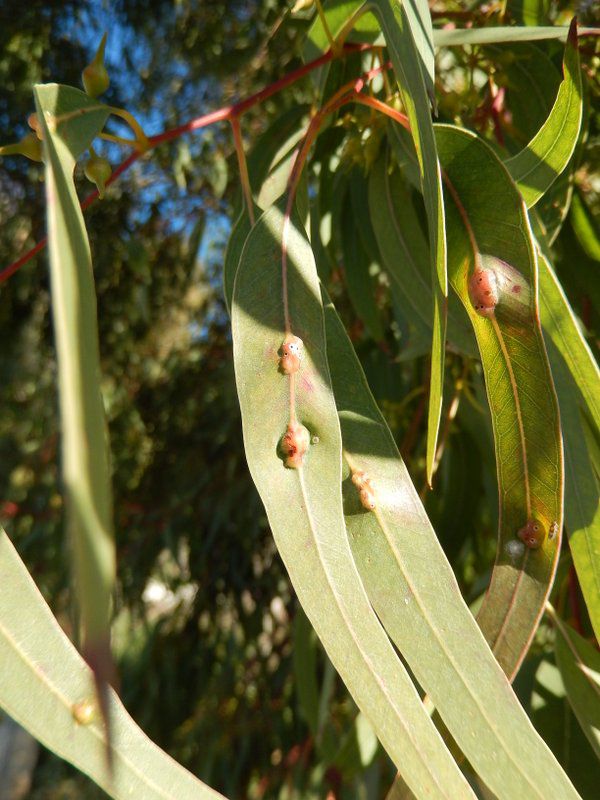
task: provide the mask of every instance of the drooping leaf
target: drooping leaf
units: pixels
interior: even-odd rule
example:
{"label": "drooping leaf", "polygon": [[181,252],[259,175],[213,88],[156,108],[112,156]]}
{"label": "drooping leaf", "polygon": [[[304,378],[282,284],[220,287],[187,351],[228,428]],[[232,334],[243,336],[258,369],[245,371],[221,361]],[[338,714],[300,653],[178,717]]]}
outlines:
{"label": "drooping leaf", "polygon": [[89,145],[107,120],[108,109],[72,87],[49,84],[36,86],[34,90],[37,112],[43,134],[48,222],[48,239],[54,326],[57,350],[62,439],[62,477],[66,494],[67,524],[70,536],[77,598],[81,613],[84,655],[96,673],[102,691],[111,676],[112,666],[109,643],[110,604],[115,572],[115,549],[113,535],[111,485],[107,436],[100,386],[100,369],[95,292],[89,244],[73,180],[76,159]]}
{"label": "drooping leaf", "polygon": [[554,105],[546,121],[535,136],[521,152],[506,161],[506,166],[521,192],[526,204],[530,208],[535,205],[567,165],[574,151],[580,131],[583,111],[581,74],[575,21],[573,22],[565,50],[564,65],[564,76]]}
{"label": "drooping leaf", "polygon": [[[344,512],[353,555],[373,607],[418,681],[434,703],[448,729],[474,768],[498,798],[533,797],[544,798],[555,791],[566,796],[577,796],[556,761],[531,726],[462,597],[454,577],[399,454],[392,435],[376,405],[351,344],[331,302],[325,308],[327,348],[336,403],[340,418],[344,459]],[[365,511],[348,473],[362,471],[372,484],[376,503],[374,511]]]}
{"label": "drooping leaf", "polygon": [[[493,151],[472,133],[449,126],[436,126],[438,148],[448,187],[447,204],[451,283],[469,314],[479,345],[494,430],[500,504],[498,547],[491,583],[477,620],[500,663],[510,678],[516,673],[533,637],[554,577],[559,552],[562,521],[562,445],[557,402],[538,317],[536,256],[526,212],[513,181]],[[498,302],[488,318],[476,312],[474,303],[489,302],[485,297],[471,299],[468,287],[481,278],[497,282]],[[529,536],[535,530],[539,539]],[[522,545],[525,538],[532,547]]]}
{"label": "drooping leaf", "polygon": [[[2,673],[0,684],[0,707],[49,749],[85,773],[116,800],[138,797],[147,800],[215,800],[223,796],[202,783],[154,744],[133,721],[114,692],[109,690],[108,695],[111,723],[111,740],[108,744],[94,697],[94,684],[91,672],[61,629],[4,531],[0,529],[0,642]],[[113,770],[112,775],[105,759],[106,745],[111,749]]]}
{"label": "drooping leaf", "polygon": [[591,352],[584,339],[569,303],[547,259],[540,253],[539,260],[541,318],[545,334],[550,337],[549,356],[558,396],[565,447],[565,520],[571,552],[591,621],[597,635],[600,639],[600,488],[589,457],[580,413],[585,409],[598,430],[600,430],[600,372]]}
{"label": "drooping leaf", "polygon": [[[570,30],[570,26],[537,27],[505,26],[493,26],[484,28],[473,28],[446,30],[434,30],[434,47],[446,47],[468,45],[518,42],[549,40],[567,41]],[[596,36],[600,34],[600,28],[586,27],[578,27],[577,31],[579,36],[592,35]]]}
{"label": "drooping leaf", "polygon": [[594,646],[559,618],[557,614],[551,614],[555,624],[555,650],[557,665],[561,673],[568,699],[582,729],[600,760],[600,654]]}
{"label": "drooping leaf", "polygon": [[[276,542],[302,606],[350,692],[377,732],[378,737],[415,792],[436,797],[469,797],[473,796],[422,706],[414,686],[396,655],[370,606],[352,558],[343,520],[341,488],[341,438],[325,352],[323,313],[315,264],[308,240],[293,223],[289,226],[287,288],[291,331],[304,342],[300,371],[295,376],[295,399],[291,405],[290,377],[278,371],[278,352],[285,336],[281,258],[283,212],[276,206],[266,211],[252,230],[245,245],[235,281],[232,316],[236,380],[242,415],[244,443],[251,474],[262,498]],[[290,421],[291,407],[295,418],[308,430],[312,442],[299,469],[284,468],[278,447]]]}
{"label": "drooping leaf", "polygon": [[[407,113],[419,164],[421,184],[428,225],[432,292],[432,336],[427,438],[426,467],[427,480],[431,484],[442,407],[447,313],[448,281],[447,277],[444,209],[442,198],[441,177],[431,117],[427,83],[422,70],[413,32],[413,27],[404,6],[387,0],[372,0],[371,6],[381,25],[400,91],[402,101]],[[418,21],[413,18],[412,23],[419,25]]]}

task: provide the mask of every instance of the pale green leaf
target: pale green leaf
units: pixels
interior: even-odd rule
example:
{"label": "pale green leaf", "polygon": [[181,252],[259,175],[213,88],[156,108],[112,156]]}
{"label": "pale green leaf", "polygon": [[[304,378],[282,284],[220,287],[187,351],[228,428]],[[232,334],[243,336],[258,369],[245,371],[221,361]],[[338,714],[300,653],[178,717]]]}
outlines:
{"label": "pale green leaf", "polygon": [[295,376],[294,414],[310,433],[311,444],[300,469],[286,469],[277,451],[290,419],[290,378],[278,370],[278,352],[285,335],[281,258],[283,211],[275,206],[264,213],[251,232],[244,248],[235,281],[232,318],[236,380],[241,409],[244,444],[250,471],[264,503],[277,546],[304,609],[332,661],[358,705],[370,721],[384,747],[418,795],[451,798],[473,797],[471,792],[421,704],[419,696],[371,608],[352,558],[342,514],[341,473],[341,437],[325,352],[323,311],[314,259],[307,239],[293,223],[289,226],[287,292],[292,332],[304,341],[301,369]]}
{"label": "pale green leaf", "polygon": [[448,283],[447,278],[444,210],[442,198],[441,179],[426,83],[409,21],[403,5],[386,0],[370,0],[369,5],[379,20],[384,35],[402,98],[409,120],[420,169],[420,176],[429,232],[432,293],[432,327],[431,370],[429,394],[426,469],[427,480],[431,484],[442,407],[446,332]]}
{"label": "pale green leaf", "polygon": [[523,150],[505,162],[506,166],[517,185],[528,208],[534,206],[568,164],[577,143],[583,114],[581,73],[575,23],[572,24],[572,34],[567,41],[563,66],[564,76],[554,105],[547,119],[535,136]]}
{"label": "pale green leaf", "polygon": [[[503,669],[511,678],[516,673],[535,632],[554,577],[560,546],[563,509],[562,443],[557,402],[538,317],[536,256],[525,208],[512,179],[490,147],[472,133],[449,126],[436,126],[438,150],[450,189],[447,194],[448,246],[451,283],[467,310],[478,341],[493,424],[499,487],[499,531],[497,555],[490,586],[477,619]],[[497,258],[508,265],[515,279],[510,290],[503,291],[494,316],[487,318],[477,314],[469,296],[468,284],[481,254],[491,260],[482,265],[498,276],[506,274]],[[522,548],[517,533],[533,520],[544,537],[538,549]]]}
{"label": "pale green leaf", "polygon": [[44,745],[85,773],[116,800],[129,800],[133,797],[145,800],[215,800],[223,797],[199,781],[153,743],[133,721],[114,692],[109,689],[108,700],[111,723],[111,740],[109,744],[114,772],[111,776],[105,755],[107,744],[103,725],[94,700],[94,684],[91,672],[61,629],[42,597],[6,534],[0,528],[0,660],[2,676],[0,683],[0,707],[4,710]]}
{"label": "pale green leaf", "polygon": [[71,540],[77,596],[81,611],[85,655],[97,672],[101,683],[108,679],[110,668],[108,647],[110,606],[115,570],[115,551],[113,535],[111,486],[107,435],[100,385],[101,380],[94,281],[88,239],[73,180],[75,161],[101,129],[108,115],[108,109],[76,89],[51,84],[36,86],[34,92],[37,111],[44,137],[48,234],[53,315],[57,352],[62,438],[62,474],[66,497],[67,522]]}
{"label": "pale green leaf", "polygon": [[[434,703],[448,729],[478,774],[499,798],[550,797],[557,791],[561,797],[577,797],[554,757],[532,727],[462,597],[453,574],[399,454],[392,435],[376,405],[351,344],[331,302],[326,307],[327,348],[336,403],[340,419],[346,465],[344,485],[344,513],[353,554],[362,579],[377,614],[418,681]],[[348,471],[363,471],[372,483],[376,502],[375,511],[364,510]]]}
{"label": "pale green leaf", "polygon": [[[474,28],[446,30],[434,30],[434,43],[436,47],[444,47],[470,45],[548,40],[554,40],[567,41],[570,26],[539,27],[521,26],[491,26],[484,28]],[[578,27],[578,36],[593,35],[600,35],[600,28]]]}

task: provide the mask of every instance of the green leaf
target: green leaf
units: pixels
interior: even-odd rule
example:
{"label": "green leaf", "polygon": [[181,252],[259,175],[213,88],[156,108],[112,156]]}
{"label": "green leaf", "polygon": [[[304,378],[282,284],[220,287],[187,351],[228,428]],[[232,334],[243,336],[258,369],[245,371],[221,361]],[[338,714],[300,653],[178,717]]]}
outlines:
{"label": "green leaf", "polygon": [[448,282],[447,278],[444,210],[442,198],[441,177],[427,91],[428,85],[421,68],[419,55],[412,32],[412,26],[404,6],[387,0],[370,0],[370,6],[380,22],[385,38],[402,98],[409,120],[420,169],[420,176],[429,232],[432,293],[432,335],[426,464],[427,482],[431,484],[442,408],[447,311]]}
{"label": "green leaf", "polygon": [[[547,40],[554,40],[567,41],[570,30],[570,26],[539,27],[502,26],[495,27],[443,30],[434,30],[434,47],[446,47],[468,45],[502,43]],[[592,35],[596,36],[600,34],[600,28],[578,27],[578,36]]]}
{"label": "green leaf", "polygon": [[[362,0],[328,0],[322,4],[325,19],[330,33],[335,41],[342,42],[348,37],[355,41],[370,43],[378,38],[380,31],[379,24],[371,12],[378,3]],[[430,98],[434,103],[434,81],[435,59],[432,21],[427,0],[404,0],[401,4],[411,29],[418,57],[418,63]],[[317,14],[308,31],[303,50],[304,61],[313,60],[330,48],[330,42],[321,17]]]}
{"label": "green leaf", "polygon": [[[287,294],[292,332],[304,341],[301,369],[295,376],[295,402],[291,405],[290,377],[278,371],[278,352],[285,336],[281,259],[283,211],[275,206],[265,212],[250,233],[243,251],[234,288],[232,320],[236,379],[241,408],[244,444],[250,471],[265,506],[273,535],[300,601],[332,661],[358,705],[374,727],[381,742],[416,793],[433,797],[473,797],[471,792],[421,704],[419,696],[371,608],[352,559],[342,512],[341,475],[341,437],[325,352],[323,311],[314,259],[307,239],[292,221],[288,229],[287,252],[288,259]],[[286,469],[277,451],[290,419],[290,407],[300,423],[307,428],[312,442],[300,469]]]}
{"label": "green leaf", "polygon": [[46,170],[46,192],[48,220],[48,235],[53,315],[57,352],[62,435],[62,474],[66,495],[66,514],[72,548],[77,597],[81,612],[84,656],[95,670],[100,686],[110,679],[111,668],[109,637],[110,605],[115,573],[115,550],[113,534],[111,485],[107,434],[100,385],[101,380],[94,281],[89,246],[82,214],[73,181],[75,161],[102,128],[109,110],[72,87],[49,84],[36,86],[34,92],[38,117],[42,128]]}
{"label": "green leaf", "polygon": [[[344,41],[351,32],[351,40],[369,43],[376,41],[380,33],[379,25],[373,15],[369,13],[365,0],[326,0],[322,5],[329,32],[335,41]],[[306,62],[313,60],[329,49],[330,45],[329,39],[320,15],[316,14],[314,19],[308,31],[303,47],[303,57]]]}
{"label": "green leaf", "polygon": [[600,231],[598,223],[592,215],[580,193],[576,192],[573,197],[571,207],[571,213],[570,217],[572,226],[580,245],[588,257],[596,261],[600,261]]}
{"label": "green leaf", "polygon": [[[428,245],[410,193],[398,171],[392,168],[389,152],[380,157],[371,171],[368,190],[371,221],[383,263],[392,282],[392,287],[398,291],[403,311],[419,331],[430,331],[432,315],[432,293],[429,271],[430,258]],[[470,354],[476,354],[468,321],[461,308],[450,297],[448,319],[448,339],[461,351]]]}
{"label": "green leaf", "polygon": [[583,114],[581,73],[575,21],[573,22],[564,57],[564,78],[559,89],[556,101],[546,121],[535,136],[522,151],[505,162],[506,166],[517,185],[528,207],[534,206],[568,164],[577,143]]}
{"label": "green leaf", "polygon": [[[2,654],[2,679],[0,683],[0,707],[49,749],[85,773],[116,800],[129,800],[132,796],[149,800],[198,800],[222,798],[220,794],[200,782],[153,743],[133,721],[114,692],[109,690],[108,695],[111,723],[111,740],[109,746],[94,701],[94,685],[91,672],[59,626],[4,531],[0,529],[0,647]],[[107,745],[111,750],[113,766],[112,776],[104,756]]]}
{"label": "green leaf", "polygon": [[[553,580],[559,552],[562,521],[562,445],[557,403],[538,317],[537,300],[537,263],[525,207],[511,178],[493,151],[472,133],[449,126],[436,126],[438,147],[447,182],[448,247],[451,283],[469,314],[480,350],[494,431],[500,503],[498,549],[490,586],[477,619],[501,666],[510,678],[515,674],[531,642]],[[495,314],[488,318],[478,314],[469,296],[468,283],[476,268],[497,279],[501,288]],[[517,534],[531,522],[544,537],[539,549],[522,548]]]}
{"label": "green leaf", "polygon": [[546,336],[550,338],[548,350],[559,401],[565,448],[565,519],[571,553],[594,630],[600,640],[600,499],[598,481],[594,473],[588,452],[580,414],[585,407],[596,428],[600,431],[600,372],[591,352],[584,339],[569,303],[548,261],[540,254],[539,259],[541,319]]}
{"label": "green leaf", "polygon": [[600,654],[595,647],[553,613],[551,616],[555,624],[555,650],[557,665],[561,673],[568,699],[583,731],[587,737],[598,758],[600,758]]}
{"label": "green leaf", "polygon": [[340,419],[346,468],[343,475],[362,470],[372,483],[376,501],[376,510],[367,513],[360,503],[357,490],[348,476],[344,482],[344,512],[353,555],[373,607],[421,686],[427,692],[461,750],[498,798],[576,796],[565,775],[531,726],[462,597],[453,574],[399,454],[392,435],[376,405],[351,344],[331,302],[326,307],[327,348],[336,403]]}

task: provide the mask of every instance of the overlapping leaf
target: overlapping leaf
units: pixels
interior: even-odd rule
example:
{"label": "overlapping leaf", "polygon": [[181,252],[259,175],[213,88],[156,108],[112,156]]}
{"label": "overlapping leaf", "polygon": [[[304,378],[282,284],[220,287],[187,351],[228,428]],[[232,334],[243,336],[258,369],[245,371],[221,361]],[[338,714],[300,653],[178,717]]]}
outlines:
{"label": "overlapping leaf", "polygon": [[562,676],[568,699],[575,714],[596,755],[600,758],[600,654],[593,645],[553,614],[556,636],[555,649],[557,664]]}
{"label": "overlapping leaf", "polygon": [[294,408],[298,420],[309,430],[312,443],[300,470],[286,469],[277,451],[290,417],[290,378],[278,372],[278,351],[285,335],[281,257],[283,212],[275,206],[263,214],[246,241],[235,282],[232,317],[236,379],[242,414],[244,443],[250,470],[261,496],[279,550],[304,609],[332,661],[360,708],[372,723],[382,743],[416,794],[450,798],[471,797],[472,793],[423,708],[414,687],[373,612],[354,565],[344,525],[341,489],[341,437],[326,357],[322,307],[314,258],[305,236],[292,224],[289,238],[287,287],[292,331],[304,341],[304,354],[297,380]]}
{"label": "overlapping leaf", "polygon": [[[478,773],[498,798],[533,797],[544,798],[557,792],[565,796],[577,796],[547,748],[531,726],[463,600],[454,577],[397,450],[394,439],[374,401],[351,344],[331,302],[326,307],[327,348],[336,403],[340,418],[346,467],[344,475],[344,513],[353,554],[366,590],[378,615],[419,682],[430,697],[456,741]],[[371,481],[377,498],[375,512],[367,512],[359,502],[358,493],[348,477],[349,468],[364,471]]]}
{"label": "overlapping leaf", "polygon": [[600,431],[600,371],[580,330],[576,319],[552,269],[544,255],[539,256],[541,319],[546,336],[550,338],[549,349],[550,361],[558,395],[565,446],[565,519],[571,551],[592,624],[598,638],[600,636],[600,488],[588,454],[581,416],[584,409],[596,427]]}
{"label": "overlapping leaf", "polygon": [[431,483],[441,414],[444,374],[448,282],[447,277],[444,208],[442,198],[441,177],[431,117],[427,87],[410,23],[403,5],[393,3],[388,0],[371,0],[370,6],[381,24],[402,98],[409,120],[420,169],[421,185],[427,218],[429,235],[432,291],[432,335],[426,464],[427,481]]}
{"label": "overlapping leaf", "polygon": [[[499,486],[499,535],[497,555],[491,583],[477,620],[506,674],[513,677],[521,663],[536,628],[554,577],[559,550],[562,521],[562,446],[557,403],[538,318],[537,303],[537,263],[525,207],[511,178],[492,150],[473,134],[450,126],[435,127],[441,162],[452,189],[447,195],[450,278],[471,319],[480,350],[493,423]],[[519,312],[503,311],[502,298],[492,319],[477,315],[468,294],[468,281],[475,267],[475,252],[501,259],[520,275],[521,289],[530,299],[521,303]],[[519,548],[518,531],[535,519],[545,534],[540,549]]]}
{"label": "overlapping leaf", "polygon": [[114,692],[110,691],[108,697],[111,721],[111,740],[109,745],[112,757],[112,775],[105,758],[106,736],[94,698],[94,684],[91,672],[57,623],[4,531],[0,530],[0,643],[2,674],[0,685],[0,707],[47,747],[85,773],[116,800],[124,800],[135,797],[151,800],[215,800],[223,797],[198,780],[149,740],[128,714]]}
{"label": "overlapping leaf", "polygon": [[48,237],[54,326],[57,349],[62,436],[62,474],[66,497],[67,521],[71,540],[77,596],[81,611],[84,654],[96,672],[100,685],[110,678],[109,627],[110,604],[115,572],[115,551],[113,538],[111,486],[107,437],[100,387],[100,369],[95,292],[90,252],[84,223],[73,181],[75,159],[86,149],[102,127],[108,115],[107,108],[73,88],[50,84],[36,86],[34,92],[38,117],[42,128],[46,170],[46,192],[48,215]]}
{"label": "overlapping leaf", "polygon": [[528,207],[535,205],[567,165],[574,151],[578,139],[583,115],[581,74],[575,21],[571,27],[565,51],[564,64],[564,76],[554,105],[546,121],[535,136],[523,150],[505,162],[506,166],[517,185]]}
{"label": "overlapping leaf", "polygon": [[[403,310],[418,330],[428,331],[431,325],[432,291],[429,276],[429,248],[408,189],[399,171],[392,169],[389,152],[380,157],[371,171],[368,191],[371,221],[381,256],[393,286],[401,295]],[[461,308],[456,306],[450,298],[448,317],[448,339],[465,354],[476,354],[468,320]]]}

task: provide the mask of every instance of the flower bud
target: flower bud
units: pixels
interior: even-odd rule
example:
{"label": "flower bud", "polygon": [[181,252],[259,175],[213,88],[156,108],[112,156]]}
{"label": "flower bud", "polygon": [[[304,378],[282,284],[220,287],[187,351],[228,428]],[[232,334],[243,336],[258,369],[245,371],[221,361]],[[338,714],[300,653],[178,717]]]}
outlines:
{"label": "flower bud", "polygon": [[28,116],[27,121],[29,126],[35,133],[38,139],[41,141],[43,140],[43,132],[37,115],[38,114],[34,112]]}
{"label": "flower bud", "polygon": [[23,155],[33,161],[40,162],[43,160],[42,145],[34,133],[28,133],[23,139],[16,143],[0,147],[0,156],[15,155]]}
{"label": "flower bud", "polygon": [[110,164],[107,159],[98,156],[93,152],[91,156],[84,166],[84,173],[87,179],[97,186],[100,199],[104,198],[105,186],[112,173]]}
{"label": "flower bud", "polygon": [[92,62],[85,67],[82,73],[82,80],[85,91],[89,96],[94,98],[104,93],[108,88],[110,83],[110,79],[104,63],[104,55],[107,35],[104,34],[100,44]]}

